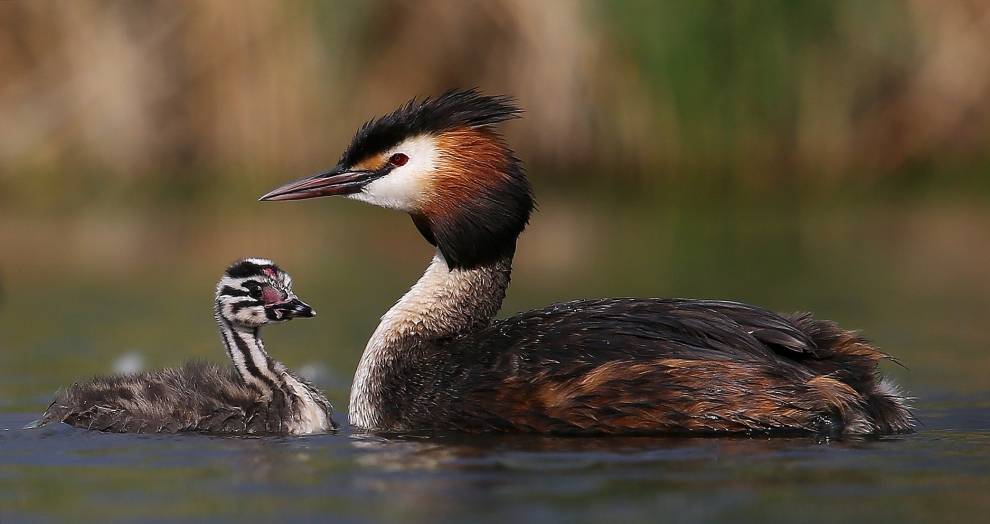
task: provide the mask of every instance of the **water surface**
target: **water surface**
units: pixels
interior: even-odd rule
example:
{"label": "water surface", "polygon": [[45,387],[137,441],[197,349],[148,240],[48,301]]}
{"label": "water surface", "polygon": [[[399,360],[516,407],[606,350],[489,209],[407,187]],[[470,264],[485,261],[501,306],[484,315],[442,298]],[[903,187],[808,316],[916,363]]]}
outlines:
{"label": "water surface", "polygon": [[161,521],[181,518],[213,522],[273,521],[398,522],[889,522],[973,521],[990,513],[990,332],[985,329],[990,303],[990,205],[868,204],[841,209],[789,208],[786,200],[680,207],[609,205],[546,198],[523,238],[503,314],[570,299],[601,296],[681,296],[740,300],[782,311],[807,310],[864,333],[903,363],[882,368],[917,399],[921,426],[916,434],[868,440],[754,439],[471,437],[446,436],[391,438],[349,432],[300,438],[219,438],[191,435],[112,435],[59,426],[22,430],[44,409],[58,388],[98,373],[178,364],[187,358],[225,359],[210,311],[213,286],[226,262],[245,255],[274,257],[294,276],[296,291],[319,311],[318,318],[272,327],[264,335],[272,355],[313,378],[338,408],[337,421],[343,421],[351,374],[379,315],[416,279],[432,255],[406,218],[359,206],[308,204],[223,213],[192,212],[42,221],[10,218],[0,233],[0,311],[0,522]]}
{"label": "water surface", "polygon": [[986,400],[968,399],[945,399],[919,411],[926,425],[916,434],[876,439],[831,441],[812,438],[554,438],[531,436],[485,436],[386,437],[353,433],[346,428],[338,434],[291,438],[224,438],[194,435],[123,435],[92,432],[60,424],[34,429],[19,429],[33,419],[27,414],[0,415],[0,517],[5,521],[125,520],[150,521],[180,518],[219,522],[276,520],[354,522],[386,521],[405,522],[664,522],[810,522],[861,521],[934,522],[956,517],[972,520],[990,509],[990,425]]}

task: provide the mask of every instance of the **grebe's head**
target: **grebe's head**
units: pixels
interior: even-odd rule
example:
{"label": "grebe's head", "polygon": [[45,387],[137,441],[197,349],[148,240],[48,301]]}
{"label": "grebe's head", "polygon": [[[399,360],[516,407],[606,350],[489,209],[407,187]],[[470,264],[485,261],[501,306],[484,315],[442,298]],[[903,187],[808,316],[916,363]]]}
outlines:
{"label": "grebe's head", "polygon": [[519,161],[494,128],[496,124],[517,117],[520,111],[509,97],[482,95],[474,90],[448,92],[438,97],[411,101],[386,116],[367,122],[358,131],[336,166],[330,171],[286,184],[262,196],[260,200],[294,200],[337,195],[409,213],[422,234],[439,249],[451,268],[469,268],[513,254],[516,239],[526,225],[534,204],[530,186]]}
{"label": "grebe's head", "polygon": [[299,317],[314,317],[315,312],[310,306],[300,300],[292,291],[292,278],[270,260],[257,258],[247,258],[235,262],[228,267],[217,286],[215,308],[218,318],[231,324],[247,327],[258,327],[267,323],[285,321]]}

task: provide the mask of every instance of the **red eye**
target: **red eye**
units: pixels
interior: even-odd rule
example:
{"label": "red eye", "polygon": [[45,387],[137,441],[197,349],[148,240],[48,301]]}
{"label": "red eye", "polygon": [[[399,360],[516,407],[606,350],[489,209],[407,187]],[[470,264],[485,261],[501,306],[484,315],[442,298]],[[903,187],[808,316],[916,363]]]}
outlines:
{"label": "red eye", "polygon": [[403,166],[407,163],[409,159],[407,155],[402,153],[395,153],[389,158],[389,163],[397,167]]}

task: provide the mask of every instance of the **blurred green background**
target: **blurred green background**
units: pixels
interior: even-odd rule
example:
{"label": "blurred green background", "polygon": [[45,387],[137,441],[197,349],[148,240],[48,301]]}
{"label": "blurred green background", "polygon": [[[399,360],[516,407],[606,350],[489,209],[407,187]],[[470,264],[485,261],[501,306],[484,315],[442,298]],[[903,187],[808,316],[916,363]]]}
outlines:
{"label": "blurred green background", "polygon": [[57,387],[96,372],[174,364],[191,357],[224,359],[211,316],[213,285],[226,263],[241,256],[271,256],[294,275],[298,294],[319,309],[319,318],[268,330],[272,355],[313,375],[342,409],[356,361],[380,314],[413,283],[430,258],[430,250],[403,216],[343,200],[258,204],[256,197],[279,184],[332,166],[359,124],[409,99],[463,86],[516,96],[527,115],[504,127],[536,186],[540,209],[521,241],[505,313],[574,298],[611,295],[710,297],[754,302],[783,311],[810,310],[863,332],[905,364],[888,370],[921,399],[986,391],[990,360],[990,118],[990,3],[960,1],[753,1],[601,2],[504,0],[482,2],[481,1],[0,2],[0,411],[40,411]]}

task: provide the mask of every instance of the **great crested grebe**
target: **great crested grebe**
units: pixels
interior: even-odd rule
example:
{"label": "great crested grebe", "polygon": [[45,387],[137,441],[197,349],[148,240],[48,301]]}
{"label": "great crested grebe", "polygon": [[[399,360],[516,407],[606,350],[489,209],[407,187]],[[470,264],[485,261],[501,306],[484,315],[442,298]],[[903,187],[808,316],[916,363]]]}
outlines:
{"label": "great crested grebe", "polygon": [[366,346],[352,385],[349,410],[351,425],[379,431],[431,430],[512,431],[566,434],[624,434],[672,432],[697,434],[810,432],[832,434],[878,434],[910,431],[915,423],[902,395],[892,383],[879,377],[878,362],[888,357],[854,333],[806,314],[784,315],[734,301],[618,298],[567,302],[493,321],[505,294],[518,235],[524,230],[534,205],[530,186],[520,162],[492,126],[521,113],[508,97],[484,96],[471,89],[407,103],[392,113],[362,126],[333,170],[284,185],[263,196],[260,200],[291,200],[338,195],[409,213],[421,234],[438,250],[422,278],[386,313]]}
{"label": "great crested grebe", "polygon": [[202,362],[190,362],[181,367],[138,374],[99,377],[87,383],[75,384],[57,396],[38,424],[58,421],[82,428],[112,432],[162,433],[197,432],[220,434],[306,434],[330,431],[337,428],[331,417],[332,405],[321,392],[269,356],[262,343],[258,329],[265,324],[316,315],[314,311],[293,294],[291,277],[268,259],[249,258],[235,262],[225,272],[217,287],[214,309],[222,340],[233,363],[233,368]]}

